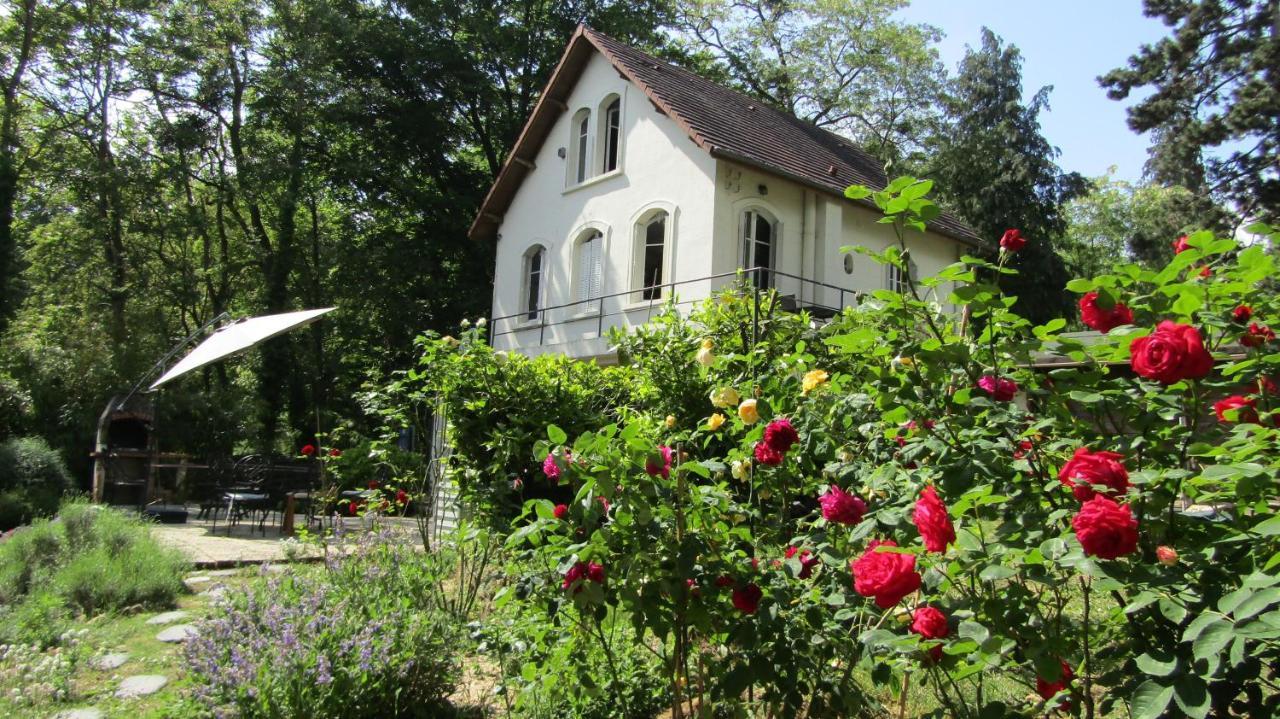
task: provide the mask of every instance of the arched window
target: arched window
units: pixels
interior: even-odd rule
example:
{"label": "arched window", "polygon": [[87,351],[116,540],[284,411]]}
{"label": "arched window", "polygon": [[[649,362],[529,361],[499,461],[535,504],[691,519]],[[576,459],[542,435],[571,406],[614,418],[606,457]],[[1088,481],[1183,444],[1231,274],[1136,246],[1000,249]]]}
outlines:
{"label": "arched window", "polygon": [[524,286],[522,296],[523,310],[528,320],[539,320],[541,311],[546,271],[546,252],[544,247],[540,245],[535,245],[526,252],[524,258]]}
{"label": "arched window", "polygon": [[749,271],[758,270],[750,273],[751,281],[759,287],[772,287],[773,281],[771,270],[775,267],[776,245],[776,224],[772,218],[757,209],[748,209],[743,213],[742,224],[742,268]]}
{"label": "arched window", "polygon": [[577,242],[575,248],[575,271],[576,279],[575,300],[579,303],[576,308],[581,312],[597,312],[600,308],[599,300],[603,290],[603,234],[598,230],[592,229],[583,234]]}
{"label": "arched window", "polygon": [[668,213],[662,209],[647,215],[637,223],[635,234],[635,247],[633,281],[633,288],[640,291],[642,300],[654,300],[663,298],[663,285],[670,282],[668,274],[670,226]]}
{"label": "arched window", "polygon": [[590,168],[590,110],[583,108],[574,115],[571,124],[572,136],[570,142],[570,176],[572,184],[579,184],[588,179]]}
{"label": "arched window", "polygon": [[616,94],[605,98],[601,106],[600,148],[599,153],[601,160],[601,174],[616,170],[619,166],[620,148],[621,105],[620,99]]}
{"label": "arched window", "polygon": [[[910,286],[904,273],[898,266],[891,264],[886,264],[886,288],[892,291],[904,294],[910,292]],[[917,276],[917,268],[914,262],[908,259],[908,269],[911,281],[914,282]]]}

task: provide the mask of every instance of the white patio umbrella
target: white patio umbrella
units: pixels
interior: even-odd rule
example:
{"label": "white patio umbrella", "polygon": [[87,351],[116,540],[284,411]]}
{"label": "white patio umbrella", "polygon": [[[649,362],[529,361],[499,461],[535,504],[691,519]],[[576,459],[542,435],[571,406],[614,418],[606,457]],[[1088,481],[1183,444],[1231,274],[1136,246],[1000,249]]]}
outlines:
{"label": "white patio umbrella", "polygon": [[153,391],[166,383],[191,371],[216,361],[245,351],[266,340],[295,328],[307,325],[336,308],[330,307],[321,309],[308,310],[241,319],[220,328],[150,385],[149,391]]}

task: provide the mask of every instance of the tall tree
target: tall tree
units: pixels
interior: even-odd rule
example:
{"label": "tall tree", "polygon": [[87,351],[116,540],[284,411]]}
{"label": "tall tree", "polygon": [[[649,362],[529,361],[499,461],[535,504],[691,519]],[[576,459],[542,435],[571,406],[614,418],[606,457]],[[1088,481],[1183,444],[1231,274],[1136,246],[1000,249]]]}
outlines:
{"label": "tall tree", "polygon": [[748,93],[809,122],[846,134],[882,159],[895,159],[918,149],[920,138],[936,118],[937,100],[945,74],[934,47],[941,34],[929,25],[904,23],[892,15],[907,4],[906,0],[797,0],[789,3],[770,0],[681,0],[676,27],[724,64],[731,79]]}
{"label": "tall tree", "polygon": [[[1152,92],[1128,110],[1129,126],[1136,132],[1155,131],[1148,169],[1156,181],[1184,186],[1198,194],[1209,195],[1232,206],[1241,218],[1280,219],[1280,77],[1280,0],[1144,0],[1144,12],[1172,27],[1172,36],[1142,47],[1129,61],[1128,67],[1114,70],[1098,79],[1113,100],[1124,100],[1134,89],[1148,89]],[[1214,224],[1218,219],[1211,213],[1204,224]]]}
{"label": "tall tree", "polygon": [[1088,182],[1077,173],[1062,173],[1055,161],[1059,153],[1040,133],[1039,113],[1048,107],[1049,86],[1039,89],[1027,103],[1022,99],[1021,54],[1015,46],[1005,45],[990,29],[983,28],[981,49],[968,49],[949,91],[946,108],[949,124],[934,140],[934,156],[922,172],[936,180],[942,199],[985,238],[992,242],[1008,228],[1018,228],[1030,241],[1010,263],[1021,274],[1002,280],[1018,299],[1017,309],[1025,316],[1041,322],[1068,312],[1065,285],[1068,279],[1063,261],[1054,244],[1067,226],[1063,203],[1085,191]]}
{"label": "tall tree", "polygon": [[1070,200],[1064,209],[1068,225],[1059,245],[1072,276],[1090,277],[1109,271],[1119,258],[1136,261],[1150,267],[1163,266],[1173,255],[1171,240],[1181,234],[1200,229],[1196,195],[1186,188],[1149,183],[1135,184],[1119,180],[1109,175],[1092,180],[1089,193]]}

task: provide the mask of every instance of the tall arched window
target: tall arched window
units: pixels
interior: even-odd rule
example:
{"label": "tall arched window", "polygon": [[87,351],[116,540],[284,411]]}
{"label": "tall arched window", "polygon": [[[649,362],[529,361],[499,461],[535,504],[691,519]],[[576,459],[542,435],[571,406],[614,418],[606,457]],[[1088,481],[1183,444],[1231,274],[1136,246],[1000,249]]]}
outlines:
{"label": "tall arched window", "polygon": [[582,235],[576,244],[575,251],[576,298],[578,312],[597,312],[600,308],[599,300],[603,290],[603,234],[598,230],[592,229]]}
{"label": "tall arched window", "polygon": [[589,178],[590,162],[590,110],[582,108],[574,116],[571,124],[572,136],[570,144],[571,150],[570,155],[571,179],[574,184],[580,184]]}
{"label": "tall arched window", "polygon": [[619,96],[613,95],[606,98],[601,107],[600,149],[601,165],[601,173],[607,173],[617,169],[619,165],[620,147],[621,104]]}
{"label": "tall arched window", "polygon": [[540,245],[534,245],[525,254],[524,265],[524,284],[522,296],[522,310],[528,320],[539,320],[541,312],[546,270],[546,249]]}
{"label": "tall arched window", "polygon": [[643,217],[637,224],[635,230],[635,244],[633,280],[633,289],[639,290],[641,300],[654,300],[663,298],[663,285],[671,280],[667,277],[669,258],[670,219],[666,210],[657,210]]}
{"label": "tall arched window", "polygon": [[[886,264],[886,288],[892,291],[905,294],[911,290],[906,275],[898,266],[891,264]],[[917,276],[917,268],[914,262],[908,259],[908,270],[912,282],[914,282]]]}
{"label": "tall arched window", "polygon": [[771,270],[775,267],[776,247],[776,223],[767,215],[756,209],[748,209],[743,213],[742,226],[743,253],[741,267],[746,270],[758,270],[750,273],[751,280],[759,287],[772,287],[773,281]]}

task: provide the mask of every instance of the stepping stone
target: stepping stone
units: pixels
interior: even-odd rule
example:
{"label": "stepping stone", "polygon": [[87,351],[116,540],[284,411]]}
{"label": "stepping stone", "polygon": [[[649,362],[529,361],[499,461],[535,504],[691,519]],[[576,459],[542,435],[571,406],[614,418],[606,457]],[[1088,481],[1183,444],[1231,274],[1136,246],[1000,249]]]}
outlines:
{"label": "stepping stone", "polygon": [[103,719],[105,715],[102,710],[95,707],[89,707],[87,708],[82,708],[66,710],[56,715],[56,719]]}
{"label": "stepping stone", "polygon": [[114,696],[120,698],[134,698],[153,694],[165,686],[169,680],[164,676],[160,675],[140,675],[124,678]]}
{"label": "stepping stone", "polygon": [[226,586],[218,585],[200,593],[200,595],[213,599],[219,599],[223,597],[227,590]]}
{"label": "stepping stone", "polygon": [[198,630],[193,626],[189,624],[182,624],[169,627],[158,633],[155,638],[159,641],[169,643],[178,643],[183,642],[198,636]]}
{"label": "stepping stone", "polygon": [[199,591],[199,587],[203,584],[213,581],[212,577],[202,575],[198,576],[189,577],[183,580],[188,590],[194,592]]}
{"label": "stepping stone", "polygon": [[113,670],[121,666],[128,660],[129,656],[127,653],[111,653],[97,658],[92,661],[94,668],[101,670]]}
{"label": "stepping stone", "polygon": [[147,620],[145,624],[153,625],[170,624],[179,620],[184,619],[190,614],[186,611],[176,610],[162,613]]}
{"label": "stepping stone", "polygon": [[215,570],[206,572],[205,575],[209,577],[227,577],[239,574],[239,569],[223,569],[221,570]]}

